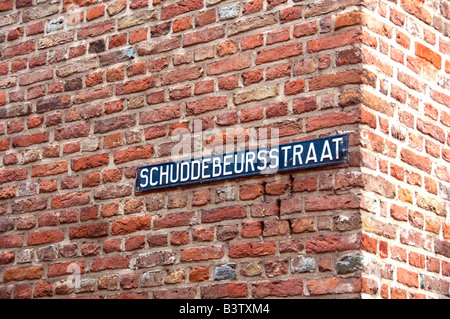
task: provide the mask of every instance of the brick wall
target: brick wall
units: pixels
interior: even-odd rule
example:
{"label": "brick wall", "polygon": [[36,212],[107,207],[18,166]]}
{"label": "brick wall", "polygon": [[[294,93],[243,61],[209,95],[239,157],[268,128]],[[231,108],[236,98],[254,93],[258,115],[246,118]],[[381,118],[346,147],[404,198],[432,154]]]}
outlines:
{"label": "brick wall", "polygon": [[[450,198],[450,138],[449,134],[450,8],[447,1],[275,0],[232,1],[210,0],[110,0],[62,1],[0,0],[0,298],[305,298],[417,298],[449,298],[450,274],[449,204]],[[218,139],[233,140],[253,129],[279,128],[281,143],[348,132],[350,137],[349,164],[141,193],[134,193],[136,167],[169,160],[178,130],[194,131],[194,119],[216,133],[203,139],[203,148],[211,148]]]}
{"label": "brick wall", "polygon": [[372,86],[363,87],[361,98],[364,107],[368,112],[367,122],[361,127],[362,177],[364,184],[364,194],[362,198],[362,250],[367,258],[363,278],[363,295],[384,298],[448,298],[450,278],[450,238],[449,225],[450,175],[449,94],[450,26],[449,1],[379,1],[366,7],[357,15],[347,15],[342,24],[362,23],[365,38],[362,53],[364,68],[376,75]]}

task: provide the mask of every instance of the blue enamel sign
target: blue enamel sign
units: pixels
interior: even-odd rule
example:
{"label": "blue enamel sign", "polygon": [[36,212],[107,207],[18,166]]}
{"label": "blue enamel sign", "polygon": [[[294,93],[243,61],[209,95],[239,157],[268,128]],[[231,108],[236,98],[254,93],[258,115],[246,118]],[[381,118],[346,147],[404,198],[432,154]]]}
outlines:
{"label": "blue enamel sign", "polygon": [[339,164],[348,163],[348,134],[320,138],[243,150],[233,152],[162,163],[138,167],[135,186],[136,192],[143,192],[163,188],[202,183],[259,175],[267,175],[281,172]]}

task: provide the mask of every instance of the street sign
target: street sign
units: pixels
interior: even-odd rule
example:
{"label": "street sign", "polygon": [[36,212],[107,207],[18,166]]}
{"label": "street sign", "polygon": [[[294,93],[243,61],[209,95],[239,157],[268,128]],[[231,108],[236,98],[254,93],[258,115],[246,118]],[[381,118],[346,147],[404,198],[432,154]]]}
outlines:
{"label": "street sign", "polygon": [[273,145],[221,154],[207,156],[143,166],[137,168],[135,192],[143,192],[163,188],[202,183],[260,175],[269,175],[281,172],[347,163],[349,158],[348,149],[348,134],[338,135],[277,145]]}

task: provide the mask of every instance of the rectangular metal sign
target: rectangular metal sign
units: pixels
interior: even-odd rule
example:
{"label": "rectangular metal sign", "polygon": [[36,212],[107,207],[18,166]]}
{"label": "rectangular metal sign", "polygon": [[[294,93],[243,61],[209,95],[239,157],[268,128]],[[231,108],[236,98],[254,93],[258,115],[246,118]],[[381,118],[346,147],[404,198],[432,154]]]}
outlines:
{"label": "rectangular metal sign", "polygon": [[161,163],[138,167],[135,186],[136,192],[143,192],[163,188],[194,184],[259,175],[268,175],[280,172],[347,163],[349,158],[348,149],[348,134],[339,135],[269,146],[243,150],[222,154],[213,155],[177,161]]}

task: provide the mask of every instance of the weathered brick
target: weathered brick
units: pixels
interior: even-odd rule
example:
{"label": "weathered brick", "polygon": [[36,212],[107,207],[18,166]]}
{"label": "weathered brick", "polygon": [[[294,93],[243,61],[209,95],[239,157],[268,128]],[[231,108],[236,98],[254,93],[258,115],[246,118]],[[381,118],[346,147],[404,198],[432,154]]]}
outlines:
{"label": "weathered brick", "polygon": [[233,36],[237,34],[253,30],[277,23],[277,19],[275,14],[265,14],[267,15],[262,15],[254,17],[247,17],[239,20],[232,24],[228,28],[228,32],[229,36]]}
{"label": "weathered brick", "polygon": [[150,230],[151,224],[152,216],[145,216],[143,217],[136,217],[127,219],[117,220],[112,223],[111,230],[111,235],[119,235],[126,234],[142,230]]}
{"label": "weathered brick", "polygon": [[162,8],[161,15],[161,19],[164,20],[170,19],[179,15],[189,12],[202,9],[203,7],[203,1],[197,0],[184,0],[167,6],[166,6]]}
{"label": "weathered brick", "polygon": [[181,254],[181,261],[191,262],[198,261],[203,261],[213,259],[218,259],[224,257],[224,251],[223,247],[219,246],[203,246],[201,247],[189,248],[182,251]]}
{"label": "weathered brick", "polygon": [[0,237],[0,248],[4,249],[5,248],[15,248],[22,247],[24,242],[24,240],[23,235],[6,235],[8,236],[4,236]]}
{"label": "weathered brick", "polygon": [[275,242],[268,241],[270,242],[250,242],[238,243],[234,244],[229,247],[229,256],[232,258],[258,257],[264,256],[271,255],[275,253]]}
{"label": "weathered brick", "polygon": [[278,95],[278,87],[276,84],[275,86],[267,87],[261,87],[254,89],[239,92],[234,95],[234,102],[238,105],[250,102],[263,100],[266,99],[270,98],[275,97]]}
{"label": "weathered brick", "polygon": [[39,133],[27,135],[23,135],[12,139],[12,145],[15,147],[26,147],[35,144],[43,143],[48,141],[49,137],[49,136],[48,132],[41,132],[43,133]]}
{"label": "weathered brick", "polygon": [[187,226],[195,223],[195,213],[193,212],[182,212],[180,213],[173,213],[167,214],[161,217],[155,218],[153,222],[153,228],[157,230],[159,229],[166,228],[185,226]]}
{"label": "weathered brick", "polygon": [[94,260],[91,267],[91,271],[95,272],[98,271],[106,270],[111,269],[124,269],[128,267],[130,261],[130,257],[122,256],[112,256],[108,257],[100,257]]}
{"label": "weathered brick", "polygon": [[103,200],[117,198],[130,196],[132,192],[132,190],[131,186],[127,185],[114,185],[116,186],[111,186],[99,187],[95,188],[94,193],[94,198]]}
{"label": "weathered brick", "polygon": [[308,211],[333,209],[334,210],[344,209],[359,208],[360,203],[360,199],[356,195],[352,194],[345,194],[341,195],[334,195],[319,197],[310,197],[306,199],[305,205],[305,209]]}
{"label": "weathered brick", "polygon": [[184,35],[183,42],[183,46],[186,47],[198,44],[210,42],[217,39],[224,37],[225,33],[225,29],[221,26],[216,26],[218,27],[213,27],[205,30],[193,32],[188,34]]}
{"label": "weathered brick", "polygon": [[272,281],[258,281],[252,284],[252,294],[255,298],[278,297],[300,296],[303,295],[303,280],[299,278],[292,278],[292,279]]}
{"label": "weathered brick", "polygon": [[278,47],[274,49],[270,49],[259,52],[256,61],[257,65],[270,62],[276,61],[287,58],[297,56],[302,54],[302,43],[294,43],[284,46]]}
{"label": "weathered brick", "polygon": [[246,297],[248,293],[247,288],[247,283],[229,283],[227,284],[216,284],[204,287],[201,288],[201,295],[203,299],[209,299],[230,298],[239,298]]}
{"label": "weathered brick", "polygon": [[247,215],[245,207],[241,206],[231,206],[229,207],[219,208],[207,211],[202,212],[201,219],[203,223],[212,223],[230,219],[241,219],[246,217]]}
{"label": "weathered brick", "polygon": [[45,69],[33,72],[27,73],[19,77],[19,85],[24,86],[25,86],[39,82],[49,80],[53,78],[53,68],[47,68]]}
{"label": "weathered brick", "polygon": [[306,125],[306,129],[308,132],[328,127],[334,127],[339,125],[343,125],[356,123],[360,123],[360,111],[358,110],[347,112],[338,112],[320,115],[315,116],[308,119]]}
{"label": "weathered brick", "polygon": [[37,101],[36,108],[36,112],[39,113],[43,113],[49,111],[60,109],[64,109],[70,107],[71,103],[70,98],[70,96],[57,96],[59,97],[54,97],[46,98]]}
{"label": "weathered brick", "polygon": [[73,239],[78,238],[96,238],[106,236],[108,233],[109,223],[105,222],[101,223],[95,224],[93,224],[82,226],[71,228],[70,229],[69,234],[69,238]]}
{"label": "weathered brick", "polygon": [[62,161],[58,162],[55,162],[47,164],[41,164],[36,166],[32,166],[31,177],[42,177],[61,174],[67,172],[68,170],[68,162],[66,161]]}
{"label": "weathered brick", "polygon": [[8,59],[14,57],[28,54],[34,51],[36,46],[34,42],[25,42],[17,45],[11,46],[5,48],[1,51],[1,55],[2,59]]}
{"label": "weathered brick", "polygon": [[196,115],[210,111],[220,109],[226,108],[227,106],[227,97],[225,96],[220,96],[216,97],[213,97],[204,99],[186,103],[186,114],[189,115]]}
{"label": "weathered brick", "polygon": [[357,235],[331,235],[327,236],[319,235],[319,236],[308,238],[306,245],[306,253],[321,253],[337,251],[342,251],[359,249],[361,246],[361,236]]}
{"label": "weathered brick", "polygon": [[101,166],[106,165],[109,163],[109,154],[107,153],[103,153],[103,154],[88,156],[72,160],[72,169],[76,171],[89,169]]}
{"label": "weathered brick", "polygon": [[60,242],[63,240],[63,231],[61,230],[49,230],[47,231],[42,231],[31,233],[28,235],[28,239],[27,241],[28,245],[37,245],[53,243]]}
{"label": "weathered brick", "polygon": [[134,126],[136,123],[136,119],[134,115],[128,114],[124,114],[126,115],[122,115],[95,122],[94,127],[94,133],[98,133],[101,134],[113,131],[115,130],[124,129]]}
{"label": "weathered brick", "polygon": [[361,290],[361,279],[357,278],[340,278],[334,277],[332,278],[311,279],[307,281],[307,287],[309,291],[312,295],[339,294],[348,293],[359,293]]}
{"label": "weathered brick", "polygon": [[3,278],[4,282],[17,281],[28,280],[39,279],[42,277],[43,273],[43,266],[41,265],[37,265],[35,266],[23,267],[13,268],[9,268],[5,270],[4,276]]}
{"label": "weathered brick", "polygon": [[173,38],[164,39],[160,41],[156,41],[148,42],[142,44],[137,47],[137,51],[140,56],[156,54],[165,52],[173,50],[180,47],[180,37],[171,37]]}
{"label": "weathered brick", "polygon": [[362,72],[359,70],[349,70],[338,73],[334,74],[319,75],[309,80],[309,86],[310,90],[321,90],[327,88],[333,87],[337,87],[349,84],[359,84],[363,83]]}
{"label": "weathered brick", "polygon": [[121,95],[133,93],[143,91],[156,86],[156,85],[155,81],[153,77],[148,77],[141,79],[137,80],[129,81],[124,84],[117,85],[116,89],[116,93],[117,95]]}
{"label": "weathered brick", "polygon": [[163,85],[169,85],[178,83],[197,79],[201,77],[203,72],[203,71],[202,67],[198,66],[192,66],[194,67],[190,67],[183,69],[179,69],[162,74],[162,81]]}
{"label": "weathered brick", "polygon": [[64,208],[83,205],[89,203],[90,199],[89,196],[89,192],[78,192],[74,193],[71,193],[59,195],[51,198],[51,206],[53,209]]}
{"label": "weathered brick", "polygon": [[250,67],[252,63],[250,55],[241,55],[229,59],[213,63],[208,66],[206,71],[208,75],[217,75],[240,70]]}

